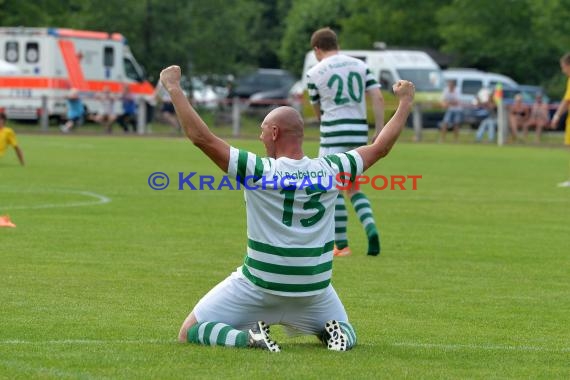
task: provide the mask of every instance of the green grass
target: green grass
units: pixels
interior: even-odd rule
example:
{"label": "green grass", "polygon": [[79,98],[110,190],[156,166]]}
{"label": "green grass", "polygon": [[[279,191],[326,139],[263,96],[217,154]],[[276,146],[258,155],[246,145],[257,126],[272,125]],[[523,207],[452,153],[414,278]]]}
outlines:
{"label": "green grass", "polygon": [[[568,176],[568,152],[560,148],[458,144],[411,144],[409,130],[391,154],[367,174],[422,174],[416,191],[379,191],[364,189],[372,201],[382,235],[383,254],[378,257],[366,257],[364,235],[352,211],[349,216],[349,236],[354,256],[336,259],[333,282],[358,333],[359,345],[348,353],[327,352],[313,337],[289,338],[277,327],[275,336],[283,348],[280,354],[176,344],[179,326],[200,297],[242,263],[246,241],[243,195],[240,191],[176,191],[176,173],[193,171],[218,177],[222,174],[183,138],[32,135],[20,133],[19,138],[28,166],[20,168],[12,151],[0,160],[0,214],[9,214],[18,228],[0,230],[0,378],[205,378],[282,378],[287,379],[360,378],[452,378],[570,378],[570,322],[569,240],[570,190],[554,186]],[[147,177],[156,170],[169,174],[173,182],[166,191],[152,191],[147,184]],[[257,140],[231,140],[234,145],[261,153],[263,149]],[[308,141],[304,148],[311,156],[317,152],[316,142]],[[86,192],[110,198],[108,203],[81,205],[101,201]]]}

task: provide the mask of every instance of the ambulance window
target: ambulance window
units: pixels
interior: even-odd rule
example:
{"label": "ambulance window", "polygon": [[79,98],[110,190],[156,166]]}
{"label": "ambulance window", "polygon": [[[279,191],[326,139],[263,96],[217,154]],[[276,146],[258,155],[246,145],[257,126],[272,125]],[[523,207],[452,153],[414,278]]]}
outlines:
{"label": "ambulance window", "polygon": [[26,49],[25,58],[27,63],[37,63],[39,60],[39,44],[36,42],[28,42],[26,45]]}
{"label": "ambulance window", "polygon": [[142,77],[137,70],[137,69],[133,63],[133,62],[126,58],[124,60],[124,64],[126,76],[130,79],[140,82],[144,81],[143,80]]}
{"label": "ambulance window", "polygon": [[107,46],[105,47],[104,48],[104,54],[103,56],[104,62],[103,62],[105,67],[112,67],[114,64],[114,50],[112,46]]}
{"label": "ambulance window", "polygon": [[18,61],[19,57],[19,49],[18,42],[14,41],[7,41],[5,47],[5,59],[7,62],[14,63]]}

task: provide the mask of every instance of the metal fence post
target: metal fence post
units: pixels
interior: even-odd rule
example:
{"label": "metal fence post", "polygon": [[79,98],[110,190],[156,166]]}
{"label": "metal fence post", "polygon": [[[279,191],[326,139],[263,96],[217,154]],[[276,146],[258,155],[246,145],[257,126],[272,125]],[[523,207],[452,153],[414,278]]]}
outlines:
{"label": "metal fence post", "polygon": [[505,109],[505,106],[502,101],[498,103],[497,112],[497,142],[498,146],[503,146],[504,144],[506,132],[507,120]]}
{"label": "metal fence post", "polygon": [[144,98],[140,97],[138,100],[137,115],[137,133],[140,135],[145,134],[146,124],[146,103]]}
{"label": "metal fence post", "polygon": [[492,95],[495,101],[497,108],[497,146],[503,146],[504,144],[506,130],[508,129],[507,120],[506,107],[503,101],[503,89],[501,83],[497,83],[497,84]]}
{"label": "metal fence post", "polygon": [[422,104],[416,103],[413,108],[412,115],[412,120],[414,132],[414,141],[419,143],[422,139],[422,135],[423,125],[421,105]]}
{"label": "metal fence post", "polygon": [[42,95],[41,100],[41,108],[40,123],[41,131],[44,132],[48,131],[49,123],[49,118],[47,102],[48,103],[47,95]]}
{"label": "metal fence post", "polygon": [[240,105],[239,98],[237,97],[233,97],[232,100],[232,133],[234,137],[235,137],[239,136],[240,130]]}

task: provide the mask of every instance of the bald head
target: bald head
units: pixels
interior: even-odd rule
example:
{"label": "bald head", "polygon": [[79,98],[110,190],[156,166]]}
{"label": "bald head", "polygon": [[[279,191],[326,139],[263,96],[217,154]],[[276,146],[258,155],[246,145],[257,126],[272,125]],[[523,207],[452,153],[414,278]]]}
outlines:
{"label": "bald head", "polygon": [[268,156],[273,158],[286,157],[294,159],[301,159],[304,155],[302,149],[303,137],[304,133],[303,126],[303,120],[298,111],[291,107],[284,106],[272,110],[265,118],[261,125],[261,132],[260,139],[265,146]]}
{"label": "bald head", "polygon": [[304,123],[302,118],[298,111],[291,107],[287,106],[282,106],[273,110],[266,116],[265,121],[269,124],[278,126],[280,134],[284,137],[292,137],[303,138],[304,132],[303,127]]}

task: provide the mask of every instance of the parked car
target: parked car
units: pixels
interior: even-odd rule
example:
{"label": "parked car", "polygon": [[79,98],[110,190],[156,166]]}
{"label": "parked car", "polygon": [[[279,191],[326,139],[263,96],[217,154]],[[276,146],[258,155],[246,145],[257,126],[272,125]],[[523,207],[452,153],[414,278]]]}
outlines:
{"label": "parked car", "polygon": [[219,86],[215,86],[207,84],[201,79],[194,77],[192,79],[192,89],[193,99],[196,104],[205,108],[210,109],[214,109],[218,108],[225,98],[227,94],[227,88]]}
{"label": "parked car", "polygon": [[265,106],[290,105],[289,94],[290,90],[297,80],[292,74],[285,70],[277,69],[263,69],[263,68],[237,79],[228,96],[232,98],[237,97],[249,100],[249,106]]}
{"label": "parked car", "polygon": [[190,79],[184,75],[181,79],[181,83],[184,93],[188,98],[190,93],[192,94],[191,98],[194,105],[200,107],[212,110],[220,106],[220,103],[223,103],[226,97],[228,92],[226,87],[216,85],[208,84],[200,77],[193,77]]}
{"label": "parked car", "polygon": [[450,80],[454,80],[460,95],[460,99],[465,106],[464,111],[464,122],[475,128],[479,125],[480,121],[487,117],[487,112],[477,106],[477,97],[482,89],[487,89],[491,90],[495,88],[498,83],[502,84],[504,92],[515,90],[519,87],[518,83],[511,78],[501,74],[481,71],[476,69],[466,68],[455,68],[442,71],[446,81]]}
{"label": "parked car", "polygon": [[532,105],[534,103],[536,95],[541,94],[544,102],[546,103],[550,103],[550,99],[545,93],[543,88],[539,86],[531,85],[520,85],[514,88],[508,88],[503,90],[503,102],[508,105],[512,103],[516,94],[521,94],[524,103],[528,105]]}

